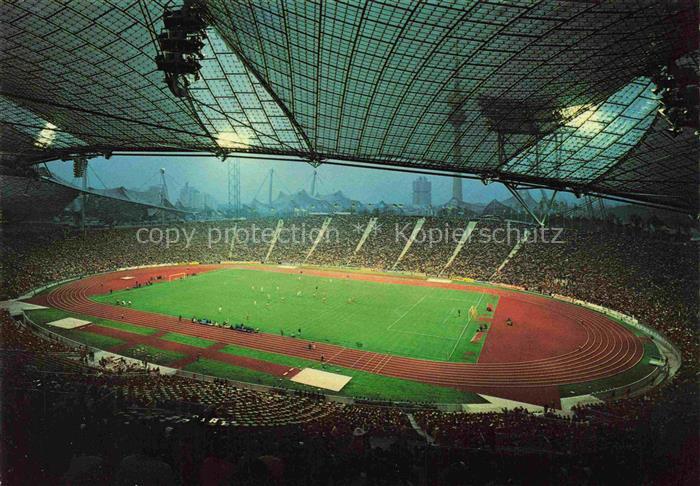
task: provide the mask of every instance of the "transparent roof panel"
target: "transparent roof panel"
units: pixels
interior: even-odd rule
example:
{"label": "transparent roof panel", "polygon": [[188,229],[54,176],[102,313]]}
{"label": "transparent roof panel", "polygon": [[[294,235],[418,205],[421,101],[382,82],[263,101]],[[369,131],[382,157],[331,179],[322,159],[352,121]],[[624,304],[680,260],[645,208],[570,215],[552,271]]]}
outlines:
{"label": "transparent roof panel", "polygon": [[600,105],[590,105],[565,108],[563,113],[574,112],[578,114],[552,133],[545,135],[542,139],[507,162],[503,167],[504,172],[524,173],[532,176],[548,178],[557,178],[584,185],[594,181],[637,144],[654,121],[659,104],[657,95],[652,94],[654,84],[647,77],[640,77],[614,94]]}

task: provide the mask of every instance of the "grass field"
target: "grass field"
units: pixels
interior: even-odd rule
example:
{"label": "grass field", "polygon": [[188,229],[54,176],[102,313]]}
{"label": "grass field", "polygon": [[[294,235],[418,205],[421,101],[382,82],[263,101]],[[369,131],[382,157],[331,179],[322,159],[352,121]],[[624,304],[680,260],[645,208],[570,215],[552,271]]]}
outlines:
{"label": "grass field", "polygon": [[475,305],[480,315],[487,315],[486,304],[498,305],[496,296],[474,292],[371,282],[239,269],[227,269],[145,287],[94,297],[96,301],[112,304],[117,300],[132,300],[132,308],[191,319],[193,317],[247,324],[269,333],[299,334],[301,328],[301,338],[319,342],[325,342],[372,351],[434,360],[476,362],[484,342],[470,343],[480,323],[470,317],[469,308]]}

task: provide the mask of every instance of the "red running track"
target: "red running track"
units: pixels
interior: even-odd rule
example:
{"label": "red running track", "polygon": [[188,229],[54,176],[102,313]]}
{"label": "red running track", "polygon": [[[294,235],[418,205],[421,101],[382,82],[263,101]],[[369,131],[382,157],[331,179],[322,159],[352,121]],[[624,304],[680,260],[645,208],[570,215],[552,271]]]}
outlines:
{"label": "red running track", "polygon": [[[503,289],[434,282],[399,277],[325,271],[227,265],[200,265],[191,267],[179,266],[145,268],[93,276],[66,284],[31,300],[38,304],[101,318],[147,326],[166,332],[175,332],[274,353],[315,360],[324,355],[328,363],[378,374],[456,388],[531,403],[559,406],[558,385],[590,381],[608,377],[626,371],[638,363],[643,355],[643,344],[633,333],[601,314],[578,306],[540,296]],[[183,271],[200,273],[222,268],[240,268],[253,271],[301,272],[311,275],[409,285],[426,286],[475,291],[498,296],[499,302],[478,363],[440,362],[383,354],[316,342],[316,350],[309,350],[305,340],[269,334],[249,334],[196,324],[169,316],[99,303],[89,300],[90,296],[131,287],[152,277],[166,277]],[[508,327],[505,322],[508,317],[515,323]],[[135,279],[123,280],[126,275]]]}

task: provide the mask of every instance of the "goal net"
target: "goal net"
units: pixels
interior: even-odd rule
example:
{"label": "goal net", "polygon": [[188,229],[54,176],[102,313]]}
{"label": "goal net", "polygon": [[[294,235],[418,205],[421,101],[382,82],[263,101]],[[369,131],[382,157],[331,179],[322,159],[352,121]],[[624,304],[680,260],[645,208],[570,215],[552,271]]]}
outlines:
{"label": "goal net", "polygon": [[177,273],[169,275],[168,277],[168,281],[171,281],[184,278],[188,275],[184,272],[180,272],[182,273]]}

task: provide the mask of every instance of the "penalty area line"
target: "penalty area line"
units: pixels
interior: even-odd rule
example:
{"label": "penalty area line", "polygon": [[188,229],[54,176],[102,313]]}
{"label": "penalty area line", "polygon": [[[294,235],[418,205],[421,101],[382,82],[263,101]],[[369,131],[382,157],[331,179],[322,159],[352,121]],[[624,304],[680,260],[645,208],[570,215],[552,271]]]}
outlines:
{"label": "penalty area line", "polygon": [[[453,354],[460,342],[465,332],[469,326],[469,325],[472,321],[472,317],[470,312],[470,314],[466,324],[465,325],[456,341],[454,346],[449,356],[448,357],[448,361],[451,359]],[[481,296],[475,307],[477,309],[480,304],[484,294],[481,294]]]}
{"label": "penalty area line", "polygon": [[432,334],[422,333],[410,331],[398,330],[393,332],[415,335],[426,337],[451,341],[455,339],[450,337],[444,336],[440,336]]}
{"label": "penalty area line", "polygon": [[427,295],[426,293],[423,297],[417,301],[406,311],[398,318],[391,324],[387,327],[387,330],[389,330],[397,323],[401,320],[411,311],[419,304],[424,300]]}

